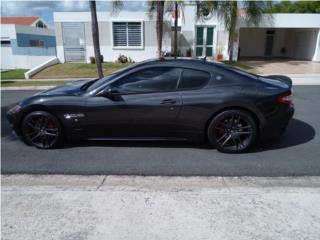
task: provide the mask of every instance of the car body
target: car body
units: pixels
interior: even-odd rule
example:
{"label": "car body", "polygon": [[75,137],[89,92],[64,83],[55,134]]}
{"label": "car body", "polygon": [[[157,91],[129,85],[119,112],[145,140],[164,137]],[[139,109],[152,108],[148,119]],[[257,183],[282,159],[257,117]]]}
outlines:
{"label": "car body", "polygon": [[[7,112],[8,119],[17,135],[25,140],[26,136],[23,131],[23,122],[28,114],[37,113],[48,113],[59,127],[59,135],[69,140],[78,139],[89,139],[93,140],[108,139],[147,139],[202,140],[210,138],[208,131],[210,124],[218,115],[227,111],[240,111],[245,120],[237,125],[241,126],[246,121],[254,125],[254,141],[258,138],[276,135],[285,129],[294,112],[294,108],[290,99],[292,82],[287,76],[273,76],[263,77],[242,71],[222,64],[204,60],[178,59],[166,59],[164,60],[151,60],[131,65],[102,79],[90,80],[79,80],[38,93],[21,101]],[[218,148],[220,151],[233,152],[246,151],[253,143],[248,147],[234,151]],[[233,121],[236,128],[236,120],[230,118],[222,124]],[[40,129],[40,123],[36,130]],[[28,143],[33,144],[29,139]],[[232,130],[230,126],[228,132]]]}

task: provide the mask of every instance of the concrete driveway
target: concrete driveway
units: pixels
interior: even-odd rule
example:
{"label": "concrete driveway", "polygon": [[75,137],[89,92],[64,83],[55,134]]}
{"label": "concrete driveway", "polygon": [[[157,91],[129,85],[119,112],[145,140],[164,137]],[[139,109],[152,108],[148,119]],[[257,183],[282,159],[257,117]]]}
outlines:
{"label": "concrete driveway", "polygon": [[272,59],[268,60],[260,59],[246,59],[239,61],[242,63],[248,66],[255,68],[259,73],[264,74],[320,74],[320,62],[304,61],[300,60],[278,59]]}

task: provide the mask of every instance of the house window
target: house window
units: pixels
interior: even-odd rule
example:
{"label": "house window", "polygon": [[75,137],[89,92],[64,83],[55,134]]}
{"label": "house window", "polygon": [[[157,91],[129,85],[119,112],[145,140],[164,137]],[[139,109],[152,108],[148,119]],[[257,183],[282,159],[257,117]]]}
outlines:
{"label": "house window", "polygon": [[29,42],[31,47],[44,47],[44,41],[40,40],[30,40],[30,42]]}
{"label": "house window", "polygon": [[1,46],[10,46],[10,42],[11,44],[10,40],[1,40]]}
{"label": "house window", "polygon": [[112,23],[113,33],[113,46],[116,48],[142,48],[143,46],[143,37],[142,22],[114,22]]}
{"label": "house window", "polygon": [[195,48],[196,55],[197,57],[204,56],[213,56],[214,54],[213,50],[214,40],[214,27],[206,26],[199,26],[197,27],[196,28],[196,50]]}

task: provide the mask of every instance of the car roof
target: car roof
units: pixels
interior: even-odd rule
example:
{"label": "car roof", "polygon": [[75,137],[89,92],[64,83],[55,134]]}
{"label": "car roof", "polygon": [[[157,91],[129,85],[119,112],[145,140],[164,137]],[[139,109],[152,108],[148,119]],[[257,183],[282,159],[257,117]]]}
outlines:
{"label": "car roof", "polygon": [[182,67],[186,68],[190,67],[191,68],[205,70],[209,71],[213,70],[212,67],[214,67],[219,64],[212,61],[203,60],[199,59],[183,58],[176,58],[178,59],[170,58],[164,58],[162,59],[151,59],[140,62],[135,65],[135,67],[154,66],[167,66]]}

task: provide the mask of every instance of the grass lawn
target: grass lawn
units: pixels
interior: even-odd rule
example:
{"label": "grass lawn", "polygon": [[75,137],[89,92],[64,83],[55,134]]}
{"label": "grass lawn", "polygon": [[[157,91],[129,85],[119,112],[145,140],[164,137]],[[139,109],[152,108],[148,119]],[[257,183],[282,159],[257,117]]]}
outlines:
{"label": "grass lawn", "polygon": [[229,66],[235,67],[240,69],[251,73],[258,74],[259,72],[254,68],[250,66],[248,66],[239,62],[231,61],[223,61],[221,62],[227,65],[231,65]]}
{"label": "grass lawn", "polygon": [[[59,64],[51,66],[43,70],[32,77],[34,79],[50,79],[71,78],[93,78],[97,77],[96,69],[96,65],[94,64],[78,63],[67,63],[63,64]],[[103,63],[103,71],[104,75],[107,75],[117,70],[127,66],[131,64],[124,64],[109,62],[105,62],[107,63]]]}
{"label": "grass lawn", "polygon": [[8,80],[4,80],[2,81],[1,82],[1,87],[12,87],[29,86],[51,86],[62,85],[67,83],[71,81],[52,80],[48,81],[38,80],[30,80],[18,81]]}
{"label": "grass lawn", "polygon": [[13,79],[24,79],[24,73],[29,70],[25,69],[14,69],[16,70],[12,70],[1,72],[1,78],[2,80]]}

